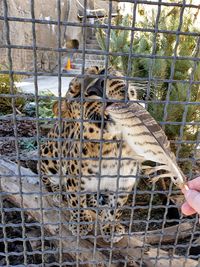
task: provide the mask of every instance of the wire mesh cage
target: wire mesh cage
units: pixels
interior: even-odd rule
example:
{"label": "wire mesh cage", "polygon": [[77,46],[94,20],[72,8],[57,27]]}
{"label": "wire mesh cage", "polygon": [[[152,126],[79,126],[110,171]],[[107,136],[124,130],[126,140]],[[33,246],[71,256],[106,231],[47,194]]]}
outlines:
{"label": "wire mesh cage", "polygon": [[[91,1],[37,0],[22,1],[2,0],[0,14],[0,114],[0,210],[0,266],[196,266],[200,266],[199,218],[192,209],[187,217],[182,214],[181,207],[185,200],[182,192],[173,182],[172,170],[177,169],[185,183],[197,177],[200,172],[199,124],[200,120],[200,59],[199,2],[194,0],[146,1],[142,0],[128,1]],[[171,145],[170,151],[166,135]]]}

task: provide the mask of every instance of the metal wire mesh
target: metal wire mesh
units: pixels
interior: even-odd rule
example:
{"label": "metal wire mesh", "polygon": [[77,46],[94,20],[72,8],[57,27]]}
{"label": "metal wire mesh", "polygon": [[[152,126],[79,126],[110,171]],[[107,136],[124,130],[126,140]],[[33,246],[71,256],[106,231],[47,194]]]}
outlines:
{"label": "metal wire mesh", "polygon": [[[62,117],[63,90],[68,91],[63,87],[62,79],[69,79],[75,76],[74,71],[64,71],[62,59],[67,50],[63,46],[63,29],[81,29],[82,44],[78,49],[66,48],[71,57],[79,56],[81,63],[77,77],[82,78],[89,76],[85,71],[87,64],[87,58],[91,56],[101,56],[105,70],[103,74],[90,74],[91,78],[102,78],[106,79],[117,78],[109,73],[108,69],[112,59],[127,57],[127,64],[122,76],[116,77],[128,84],[132,83],[138,89],[142,88],[144,97],[138,98],[138,102],[144,104],[147,109],[152,105],[162,107],[162,116],[158,121],[165,131],[169,125],[173,129],[178,129],[176,139],[171,138],[171,144],[176,150],[176,160],[182,167],[186,163],[191,164],[184,171],[189,180],[193,178],[199,173],[199,114],[200,98],[192,99],[192,93],[195,87],[199,91],[200,82],[198,78],[200,33],[196,31],[185,30],[183,26],[186,14],[191,8],[198,17],[199,5],[189,1],[144,1],[140,0],[130,1],[118,1],[118,3],[131,4],[131,25],[113,24],[113,19],[116,15],[115,1],[107,1],[106,21],[102,21],[96,14],[97,23],[88,19],[88,11],[89,1],[85,0],[81,2],[82,16],[80,21],[70,21],[62,17],[63,0],[52,1],[55,8],[55,19],[37,17],[38,2],[34,0],[28,2],[30,16],[13,16],[9,6],[12,1],[4,0],[0,2],[3,11],[0,15],[0,22],[3,26],[4,39],[1,44],[1,60],[7,62],[7,68],[0,69],[0,75],[9,75],[9,93],[1,91],[0,98],[10,101],[12,108],[11,116],[4,115],[0,116],[1,126],[11,122],[12,134],[0,134],[1,148],[9,142],[12,142],[12,153],[1,153],[1,160],[10,160],[16,163],[16,169],[11,173],[1,173],[1,189],[5,182],[5,178],[12,183],[14,176],[18,191],[9,189],[0,193],[1,216],[0,231],[0,266],[160,266],[161,262],[165,266],[199,266],[200,247],[198,239],[199,233],[198,216],[184,217],[180,211],[180,202],[174,201],[176,195],[180,196],[180,192],[169,180],[164,186],[160,186],[147,180],[145,175],[139,174],[134,177],[137,181],[129,195],[129,200],[123,207],[123,217],[121,221],[125,226],[127,232],[123,235],[127,242],[116,245],[113,240],[106,244],[102,242],[102,237],[98,229],[99,225],[100,203],[104,193],[100,189],[101,180],[104,176],[103,162],[104,126],[104,115],[99,122],[101,133],[98,139],[91,140],[98,143],[100,148],[99,158],[87,157],[89,161],[98,163],[98,182],[97,191],[92,193],[98,201],[97,206],[90,209],[96,212],[93,221],[94,231],[83,237],[79,235],[75,237],[66,232],[63,227],[69,227],[69,219],[62,214],[74,208],[62,205],[62,195],[68,196],[69,192],[62,192],[62,181],[68,176],[62,172],[62,162],[73,160],[77,162],[80,171],[82,167],[84,145],[91,141],[84,138],[84,123],[88,122],[84,117],[84,78],[82,83],[81,93],[78,100],[81,104],[80,119]],[[42,174],[40,163],[45,160],[59,160],[59,169],[56,175],[47,175],[59,178],[59,199],[56,206],[47,205],[47,199],[58,194],[53,192],[47,192],[41,180]],[[32,44],[18,44],[13,42],[12,23],[27,24],[31,25]],[[160,25],[162,8],[178,8],[179,17],[176,30],[170,30]],[[38,43],[37,25],[56,27],[56,46],[52,47],[49,43],[42,44]],[[87,44],[88,32],[91,28],[94,31],[103,30],[105,34],[105,47],[101,49],[90,49]],[[42,76],[57,77],[57,94],[49,96],[41,94],[39,87]],[[142,53],[133,49],[136,35],[141,33],[150,34],[152,38],[151,52]],[[129,33],[130,47],[125,50],[113,50],[112,35],[116,31],[125,31]],[[34,94],[16,92],[15,79],[16,74],[23,78],[33,76]],[[46,71],[38,66],[39,56],[43,52],[56,54],[56,69]],[[42,100],[52,102],[52,100],[58,101],[58,117],[41,117],[40,112]],[[141,7],[145,9],[154,8],[154,25],[141,27],[138,23],[138,11]],[[20,69],[16,68],[15,51],[31,51],[31,67]],[[33,116],[21,116],[16,105],[19,98],[29,102],[30,98],[35,104],[35,112]],[[63,122],[74,122],[80,123],[80,136],[76,138],[72,136],[64,137],[62,133]],[[53,158],[41,156],[41,146],[48,141],[57,141],[59,154]],[[173,51],[169,53],[158,53],[158,38],[162,35],[174,39]],[[80,144],[80,151],[74,156],[62,155],[62,145],[66,141]],[[183,37],[188,37],[197,42],[192,54],[180,53],[180,45]],[[170,63],[169,76],[158,77],[154,71],[155,66],[160,59]],[[125,159],[122,155],[122,141],[110,140],[110,144],[118,142],[117,173],[113,178],[117,180],[118,186],[121,177],[120,170],[121,163]],[[58,122],[58,136],[48,136],[42,133],[41,126],[43,122],[52,124]],[[133,60],[147,63],[147,75],[132,75],[132,68]],[[76,192],[78,200],[76,208],[79,210],[78,225],[81,219],[81,198],[83,194],[81,187],[81,171],[76,175],[79,190]],[[185,64],[190,61],[190,68],[187,78],[176,75],[177,64]],[[171,98],[175,84],[186,86],[185,98]],[[151,97],[152,87],[157,88],[160,84],[165,85],[166,91],[165,98]],[[20,134],[20,123],[32,123],[33,133],[25,137]],[[37,173],[28,174],[24,172],[23,166],[31,162],[38,162]],[[35,154],[26,153],[22,148],[22,142],[35,142]],[[170,109],[176,105],[180,107],[181,113],[181,119],[177,121],[169,115]],[[28,177],[38,191],[27,191],[23,177]],[[196,131],[195,138],[185,138],[184,133],[186,128]],[[191,153],[184,157],[181,153],[184,144],[191,147]],[[117,191],[108,191],[115,194],[114,211],[116,210],[117,199],[122,193],[117,186]],[[188,122],[188,115],[192,107],[197,114],[196,118]],[[105,109],[107,101],[105,83],[103,97],[99,100]],[[133,248],[134,238],[141,242]],[[35,198],[39,203],[37,207],[33,204]],[[30,198],[31,205],[27,205],[27,197]],[[89,179],[95,178],[93,174],[88,174]],[[149,241],[152,236],[156,238],[155,242]],[[110,157],[106,160],[115,160],[117,157]],[[167,235],[165,228],[171,226]],[[171,236],[166,242],[166,235]],[[137,254],[130,254],[138,249]],[[89,122],[97,122],[89,118]],[[127,154],[127,161],[131,159]],[[189,227],[184,230],[183,225]],[[149,250],[151,255],[146,256]],[[62,244],[68,244],[67,248]],[[127,101],[127,94],[124,101]]]}

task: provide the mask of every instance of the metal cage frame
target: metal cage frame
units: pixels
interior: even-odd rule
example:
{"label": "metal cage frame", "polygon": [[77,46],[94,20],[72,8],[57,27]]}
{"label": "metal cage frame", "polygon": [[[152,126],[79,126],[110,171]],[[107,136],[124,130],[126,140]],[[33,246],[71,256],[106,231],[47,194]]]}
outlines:
{"label": "metal cage frame", "polygon": [[[61,145],[61,123],[68,120],[61,117],[62,86],[61,77],[74,77],[73,73],[62,72],[62,55],[66,50],[61,43],[61,27],[81,27],[83,35],[83,47],[76,50],[68,49],[69,53],[82,55],[81,73],[77,77],[85,77],[86,55],[99,55],[104,56],[105,74],[100,77],[111,78],[107,70],[109,65],[109,56],[128,56],[128,62],[127,71],[123,77],[118,77],[128,82],[147,82],[146,92],[147,97],[138,101],[145,104],[152,103],[165,105],[163,119],[160,123],[164,129],[166,125],[180,126],[180,133],[177,141],[173,141],[177,146],[176,158],[178,162],[189,161],[194,167],[199,157],[194,153],[194,157],[181,159],[179,155],[181,144],[188,143],[194,144],[197,151],[200,140],[200,134],[196,141],[189,140],[185,141],[183,137],[183,130],[186,125],[200,126],[200,121],[187,122],[187,113],[190,105],[200,107],[200,101],[193,102],[190,98],[190,91],[193,84],[200,85],[200,81],[194,80],[194,74],[199,62],[200,32],[185,32],[181,30],[185,8],[199,9],[199,5],[193,4],[188,1],[147,1],[143,0],[117,1],[123,3],[129,2],[133,4],[133,18],[131,27],[118,25],[112,25],[112,1],[108,1],[109,11],[108,9],[107,25],[99,24],[91,24],[87,19],[87,0],[84,0],[83,18],[81,22],[61,21],[61,0],[55,0],[57,4],[57,20],[51,20],[39,19],[35,17],[35,0],[30,0],[30,18],[17,17],[9,16],[8,0],[2,0],[3,14],[0,18],[0,22],[4,22],[6,42],[0,48],[7,49],[8,70],[0,70],[0,75],[8,73],[10,81],[10,94],[0,94],[0,97],[11,99],[13,112],[10,118],[13,124],[14,136],[8,136],[0,137],[0,141],[9,140],[15,142],[15,154],[6,158],[17,162],[17,173],[16,178],[19,183],[19,192],[14,193],[20,197],[20,207],[4,207],[4,201],[10,192],[0,191],[1,220],[0,225],[1,236],[0,241],[4,247],[0,252],[3,266],[136,266],[130,264],[130,259],[128,255],[121,259],[117,259],[113,256],[116,249],[120,250],[112,243],[107,246],[101,247],[98,243],[97,216],[95,222],[95,234],[89,236],[93,243],[93,249],[81,251],[81,238],[77,235],[75,248],[63,248],[62,239],[72,238],[62,235],[62,225],[69,225],[63,221],[62,215],[61,198],[60,199],[60,207],[51,208],[58,216],[57,226],[58,230],[57,236],[47,235],[45,228],[48,223],[32,221],[27,222],[27,212],[32,207],[25,207],[23,202],[25,196],[37,196],[40,200],[39,211],[41,215],[50,209],[43,207],[44,198],[48,195],[52,196],[54,194],[45,192],[42,183],[37,178],[41,176],[40,167],[37,174],[29,176],[39,182],[40,192],[24,192],[23,183],[24,172],[20,162],[28,158],[20,153],[19,142],[26,139],[35,140],[38,146],[37,154],[30,158],[38,161],[40,166],[41,159],[39,147],[41,143],[49,139],[40,135],[40,121],[45,119],[39,117],[39,101],[47,97],[40,95],[38,87],[38,76],[56,76],[58,80],[58,95],[50,98],[59,101],[59,118],[46,118],[46,121],[59,122],[59,141]],[[143,233],[138,234],[143,238],[140,257],[131,259],[139,266],[145,266],[144,261],[145,254],[149,247],[147,242],[149,226],[159,221],[161,227],[159,235],[159,242],[153,245],[157,252],[155,256],[150,257],[154,260],[154,266],[159,266],[159,258],[169,260],[169,266],[173,266],[173,259],[179,259],[175,252],[179,249],[183,249],[185,254],[180,256],[183,260],[180,266],[189,266],[187,261],[192,259],[196,262],[196,266],[200,266],[200,252],[195,255],[190,255],[191,247],[199,249],[199,244],[194,243],[194,236],[199,236],[198,215],[186,218],[181,215],[179,219],[167,219],[168,208],[177,208],[176,204],[171,204],[170,196],[179,192],[172,187],[171,182],[167,191],[157,190],[155,184],[152,184],[151,190],[140,190],[135,185],[131,193],[133,197],[131,205],[123,207],[130,210],[127,235],[128,240],[133,237],[131,229],[133,223],[144,224]],[[146,32],[154,34],[154,41],[151,54],[133,54],[131,45],[129,53],[109,51],[111,30],[129,30],[132,45],[135,32]],[[33,76],[35,89],[34,100],[36,104],[36,117],[18,117],[16,109],[16,101],[18,97],[28,98],[27,94],[16,94],[14,90],[14,75]],[[12,44],[10,36],[10,22],[31,23],[32,29],[32,45],[22,45]],[[40,47],[37,43],[36,24],[57,25],[57,48],[47,47]],[[170,31],[159,28],[158,23],[162,7],[180,7],[179,25],[177,31]],[[156,7],[157,13],[154,28],[139,28],[135,26],[137,8],[140,4]],[[105,29],[107,33],[106,50],[95,50],[87,49],[86,42],[86,32],[88,28],[98,28]],[[30,50],[33,54],[33,71],[14,70],[12,54],[13,49]],[[37,51],[54,51],[57,55],[58,68],[56,72],[37,71]],[[176,38],[173,55],[169,56],[156,54],[156,38],[158,34],[173,34]],[[196,56],[179,56],[177,52],[181,34],[197,38]],[[130,77],[131,63],[132,58],[151,59],[148,77]],[[170,78],[166,79],[154,77],[152,71],[153,62],[157,59],[171,60]],[[188,80],[174,80],[175,65],[178,60],[189,60],[194,63]],[[149,100],[151,82],[163,82],[168,84],[168,92],[165,100]],[[33,121],[36,126],[36,137],[25,138],[18,136],[18,122],[24,120]],[[187,85],[187,100],[182,102],[170,100],[171,85],[178,82]],[[169,104],[185,105],[181,122],[173,121],[167,121],[167,112]],[[166,223],[174,222],[178,225],[174,245],[162,243]],[[179,237],[181,233],[181,226],[182,222],[190,222],[193,227],[185,244],[179,243]],[[13,212],[19,212],[21,219],[20,223],[11,222],[7,223],[4,217]],[[149,205],[136,205],[136,195],[149,195]],[[156,194],[166,195],[166,205],[154,205],[153,201]],[[40,229],[40,237],[27,237],[27,227],[35,227]],[[27,242],[41,240],[41,249],[29,251]],[[10,237],[7,228],[21,228],[21,237]],[[146,220],[134,219],[134,213],[137,209],[146,211]],[[162,219],[152,219],[152,209],[164,210]],[[14,252],[10,247],[11,242],[22,242],[22,248],[20,252]],[[57,262],[46,263],[45,258],[46,254],[51,255],[58,254]],[[29,258],[36,254],[41,256],[40,264],[30,263]],[[91,253],[92,260],[82,261],[79,257],[81,253]],[[11,257],[22,257],[21,264],[17,265],[11,265]],[[97,250],[107,256],[104,262],[99,262],[96,256]],[[45,249],[45,241],[54,242],[57,241],[57,247]],[[77,257],[64,261],[63,255],[71,253]],[[101,168],[102,154],[99,158],[99,174],[101,178]],[[164,256],[159,254],[161,249],[170,252]],[[189,179],[195,178],[191,170],[188,174]],[[84,121],[82,115],[79,121],[82,128]],[[99,142],[102,150],[103,139],[101,135]],[[84,103],[83,91],[79,102]],[[123,249],[129,250],[129,241]],[[81,154],[77,159],[81,167]],[[8,119],[1,116],[1,123]],[[82,133],[79,142],[84,143]],[[14,176],[7,174],[7,180]],[[100,121],[102,131],[104,121]],[[5,155],[1,155],[0,159],[5,159]],[[62,161],[61,152],[58,158]],[[100,190],[96,193],[99,198]],[[106,102],[105,97],[101,102]],[[119,155],[119,167],[121,159]],[[94,77],[100,76],[90,75]]]}

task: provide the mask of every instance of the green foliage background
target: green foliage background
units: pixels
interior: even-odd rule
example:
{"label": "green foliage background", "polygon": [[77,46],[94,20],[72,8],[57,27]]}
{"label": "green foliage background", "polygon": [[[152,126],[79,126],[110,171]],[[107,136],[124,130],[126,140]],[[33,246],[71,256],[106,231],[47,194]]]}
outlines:
{"label": "green foliage background", "polygon": [[[5,95],[7,95],[11,94],[10,87],[10,78],[8,74],[0,74],[0,94],[4,95],[6,96],[4,97],[0,97],[0,115],[2,115],[12,113],[13,109],[12,108],[12,98]],[[25,104],[25,100],[21,97],[20,96],[15,98],[15,104],[16,108],[20,110],[24,105]],[[21,93],[14,85],[13,92],[15,94],[19,94]],[[19,81],[19,77],[16,75],[14,75],[14,81],[17,82]],[[0,71],[2,69],[1,65],[0,67]]]}
{"label": "green foliage background", "polygon": [[[150,81],[150,87],[148,95],[144,90],[144,85],[141,84],[141,90],[137,82],[138,94],[140,99],[150,100],[148,106],[148,110],[157,121],[163,121],[164,115],[164,111],[168,113],[164,120],[170,123],[165,126],[165,131],[170,140],[175,140],[194,141],[193,144],[183,143],[178,147],[179,157],[184,158],[192,157],[199,128],[195,126],[184,125],[183,115],[187,110],[186,118],[186,122],[191,122],[200,121],[200,107],[190,102],[200,101],[200,89],[199,84],[189,84],[193,75],[194,81],[200,81],[200,65],[199,61],[195,62],[183,57],[200,57],[197,44],[197,37],[188,34],[182,35],[175,34],[179,27],[180,21],[180,7],[162,7],[158,23],[158,28],[167,31],[172,31],[172,33],[157,33],[146,31],[134,31],[133,41],[131,44],[131,30],[115,29],[111,29],[109,49],[110,52],[122,52],[126,54],[122,56],[111,55],[109,58],[110,64],[125,74],[133,77],[146,78],[146,82],[152,77],[154,81]],[[151,15],[140,6],[138,13],[142,19],[138,23],[136,19],[135,27],[143,29],[155,29],[156,20],[157,14],[153,9]],[[200,30],[193,26],[198,14],[193,14],[191,10],[187,9],[184,13],[182,25],[180,29],[183,32],[193,32],[200,33]],[[133,16],[128,15],[124,16],[119,13],[116,17],[112,19],[112,25],[118,25],[128,27],[132,27]],[[106,44],[107,34],[105,30],[98,28],[96,34],[101,49],[106,50]],[[143,57],[152,54],[158,56],[182,57],[182,59],[163,59]],[[169,102],[166,107],[165,103],[151,103],[151,100],[168,101],[176,101],[175,104]],[[182,164],[183,169],[189,170],[191,166],[187,161]],[[130,49],[133,55],[139,55],[135,58],[129,58]],[[169,122],[181,122],[178,126]],[[184,102],[188,101],[192,104],[185,106]],[[169,78],[177,82],[168,83]],[[177,149],[176,145],[172,145],[175,153]],[[130,63],[131,69],[128,71],[128,63]],[[106,24],[106,19],[101,23]]]}

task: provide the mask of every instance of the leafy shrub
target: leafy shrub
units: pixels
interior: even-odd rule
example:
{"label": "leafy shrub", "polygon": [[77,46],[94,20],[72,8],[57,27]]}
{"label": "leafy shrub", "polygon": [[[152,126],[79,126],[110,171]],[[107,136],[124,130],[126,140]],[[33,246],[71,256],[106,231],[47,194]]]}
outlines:
{"label": "leafy shrub", "polygon": [[[12,93],[16,95],[19,95],[18,97],[15,97],[14,99],[14,103],[17,110],[22,110],[23,107],[25,103],[25,101],[23,97],[20,97],[20,94],[21,92],[14,84],[13,88],[13,92],[11,92],[10,88],[11,88],[10,78],[9,74],[0,74],[0,95],[4,95],[2,96],[0,96],[0,114],[3,115],[10,113],[12,113],[13,109],[12,108],[12,99],[9,95]],[[15,82],[19,81],[19,77],[15,75],[13,76]],[[2,69],[0,65],[0,70]]]}
{"label": "leafy shrub", "polygon": [[40,95],[44,97],[39,100],[39,117],[42,118],[53,118],[54,116],[53,111],[52,113],[52,109],[53,103],[56,101],[52,98],[54,98],[54,94],[49,91],[43,91],[45,92],[41,92]]}

